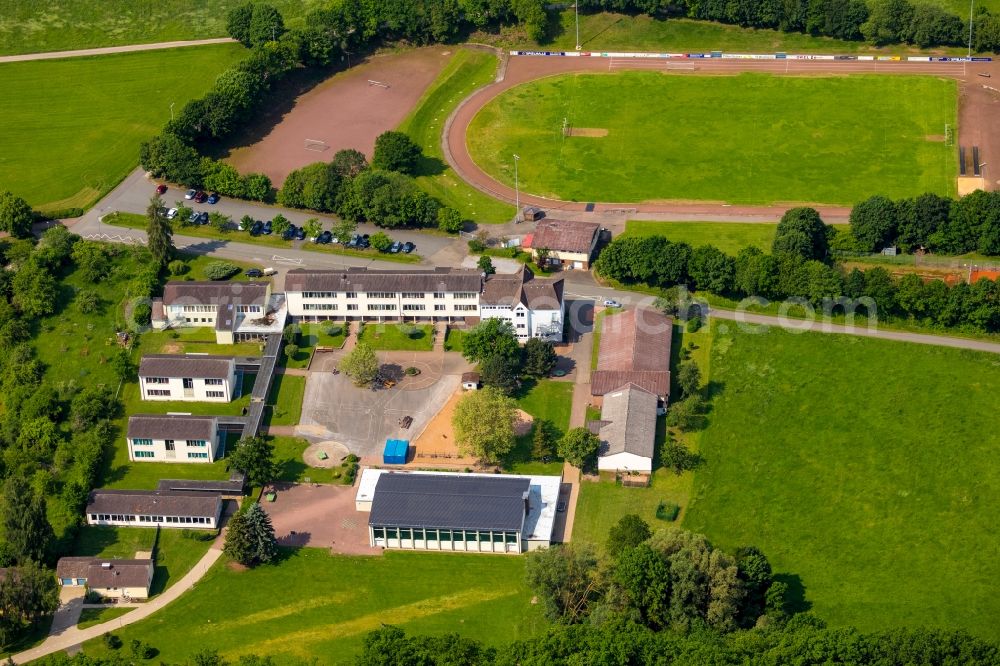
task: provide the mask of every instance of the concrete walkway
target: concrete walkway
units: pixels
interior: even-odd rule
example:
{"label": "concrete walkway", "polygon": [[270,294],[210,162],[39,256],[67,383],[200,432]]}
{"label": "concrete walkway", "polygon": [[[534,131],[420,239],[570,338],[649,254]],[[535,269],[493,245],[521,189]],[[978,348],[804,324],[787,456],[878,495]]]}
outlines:
{"label": "concrete walkway", "polygon": [[220,535],[200,561],[179,581],[149,602],[136,606],[135,610],[119,618],[81,630],[74,625],[56,630],[55,621],[49,637],[39,646],[11,656],[11,661],[16,664],[23,664],[53,653],[66,650],[103,634],[144,619],[174,601],[187,591],[194,587],[221,556],[224,536]]}
{"label": "concrete walkway", "polygon": [[177,41],[130,45],[74,50],[14,55],[0,57],[0,63],[19,62],[39,60],[58,59],[111,54],[135,52],[217,44],[235,42],[236,40],[227,37],[196,40]]}

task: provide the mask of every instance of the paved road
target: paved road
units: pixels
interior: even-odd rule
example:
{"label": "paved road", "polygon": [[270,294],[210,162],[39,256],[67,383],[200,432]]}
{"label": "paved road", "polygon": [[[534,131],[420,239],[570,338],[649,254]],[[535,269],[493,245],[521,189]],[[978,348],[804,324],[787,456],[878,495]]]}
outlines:
{"label": "paved road", "polygon": [[[184,236],[182,227],[175,237],[175,244],[179,249],[231,259],[245,260],[268,265],[300,267],[329,268],[348,266],[366,266],[386,268],[401,268],[409,264],[379,261],[362,257],[352,257],[298,249],[305,242],[295,242],[286,248],[255,243],[245,232],[234,232],[225,238],[213,239]],[[120,184],[81,218],[72,224],[73,231],[85,237],[97,237],[113,241],[135,238],[145,241],[145,233],[139,230],[116,227],[99,222],[102,216],[117,211],[144,214],[157,184],[146,178],[141,169],[136,169]],[[217,205],[197,204],[183,199],[186,190],[171,187],[162,197],[166,205],[172,206],[181,201],[197,210],[216,211],[228,215],[238,221],[244,214],[259,219],[271,219],[279,212],[296,224],[301,224],[310,218],[316,217],[329,229],[336,219],[306,211],[291,210],[264,204],[224,198]],[[447,250],[455,243],[465,243],[452,237],[416,231],[389,231],[390,236],[401,241],[411,241],[417,245],[415,252],[423,257],[425,265],[433,261],[436,254],[446,251],[442,259],[451,255]],[[380,229],[371,224],[360,224],[358,228],[359,233],[374,233]]]}
{"label": "paved road", "polygon": [[74,50],[36,53],[4,56],[0,57],[0,64],[4,63],[54,59],[72,58],[77,57],[167,49],[225,43],[235,42],[236,40],[229,38],[213,38],[209,39],[165,42]]}
{"label": "paved road", "polygon": [[55,631],[41,644],[31,649],[11,656],[11,661],[16,664],[23,664],[50,654],[68,649],[91,639],[96,638],[108,631],[112,631],[144,619],[175,600],[196,584],[222,555],[223,536],[221,534],[207,552],[184,577],[161,594],[150,601],[136,606],[134,610],[119,618],[81,630],[73,626],[61,631]]}
{"label": "paved road", "polygon": [[[515,202],[515,191],[486,173],[475,163],[468,151],[466,137],[469,124],[481,108],[504,91],[523,83],[554,74],[585,71],[615,71],[619,69],[653,69],[679,75],[731,75],[748,71],[795,75],[848,74],[937,75],[957,79],[960,84],[960,139],[963,145],[980,145],[982,161],[986,161],[994,148],[1000,151],[1000,134],[994,109],[1000,98],[1000,93],[985,87],[979,73],[1000,73],[1000,62],[966,64],[947,62],[803,61],[793,60],[775,61],[710,59],[682,61],[623,59],[583,57],[540,57],[516,56],[509,59],[503,80],[477,90],[458,106],[446,123],[442,145],[446,159],[460,177],[490,196],[511,203]],[[725,216],[729,220],[747,217],[749,221],[775,221],[790,207],[803,204],[782,202],[767,206],[738,206],[720,202],[673,201],[650,203],[569,202],[532,195],[521,191],[520,203],[534,205],[566,215],[614,211],[633,217],[638,213],[649,219],[705,221]],[[850,211],[848,207],[816,205],[824,220],[830,223],[845,223]],[[992,190],[995,183],[987,180],[983,186]],[[688,70],[673,69],[680,66],[692,67]]]}

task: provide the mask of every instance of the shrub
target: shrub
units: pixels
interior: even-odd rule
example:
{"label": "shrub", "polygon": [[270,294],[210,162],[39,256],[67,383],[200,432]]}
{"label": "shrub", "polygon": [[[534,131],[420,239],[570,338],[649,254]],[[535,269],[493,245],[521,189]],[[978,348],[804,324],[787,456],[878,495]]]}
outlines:
{"label": "shrub", "polygon": [[184,275],[186,273],[190,270],[188,264],[181,260],[174,260],[168,263],[168,269],[171,275],[176,276]]}
{"label": "shrub", "polygon": [[138,326],[146,326],[150,324],[152,311],[150,303],[142,302],[135,305],[132,312],[132,319],[134,324]]}
{"label": "shrub", "polygon": [[406,375],[413,376],[419,375],[420,374],[420,370],[418,368],[414,367],[410,366],[412,367],[407,367],[404,371]]}
{"label": "shrub", "polygon": [[661,520],[672,522],[677,519],[680,509],[679,505],[661,500],[656,510],[656,517]]}
{"label": "shrub", "polygon": [[340,334],[344,330],[344,326],[331,321],[326,321],[321,324],[321,330],[325,335],[332,336],[336,336]]}
{"label": "shrub", "polygon": [[87,289],[81,289],[76,296],[75,302],[78,310],[84,314],[88,314],[96,312],[100,307],[100,299],[98,295],[95,291]]}
{"label": "shrub", "polygon": [[473,239],[468,242],[468,248],[471,253],[479,254],[486,250],[486,245],[482,241],[477,239]]}
{"label": "shrub", "polygon": [[114,635],[109,632],[105,632],[102,637],[104,644],[107,648],[112,650],[116,650],[121,647],[122,643],[120,639],[115,635]]}
{"label": "shrub", "polygon": [[239,273],[241,269],[233,263],[222,261],[210,262],[205,268],[205,275],[210,280],[225,280]]}
{"label": "shrub", "polygon": [[296,344],[286,344],[284,350],[286,357],[293,360],[298,353],[299,348]]}
{"label": "shrub", "polygon": [[696,317],[689,319],[686,325],[686,331],[690,333],[694,333],[700,330],[702,326],[702,321],[701,317]]}

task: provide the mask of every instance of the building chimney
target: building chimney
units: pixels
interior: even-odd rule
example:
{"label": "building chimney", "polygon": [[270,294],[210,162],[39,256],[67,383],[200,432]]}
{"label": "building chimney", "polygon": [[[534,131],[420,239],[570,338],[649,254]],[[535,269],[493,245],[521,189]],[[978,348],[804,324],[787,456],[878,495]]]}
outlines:
{"label": "building chimney", "polygon": [[530,495],[530,491],[526,491],[523,493],[524,513],[526,517],[530,512],[530,503],[529,499]]}

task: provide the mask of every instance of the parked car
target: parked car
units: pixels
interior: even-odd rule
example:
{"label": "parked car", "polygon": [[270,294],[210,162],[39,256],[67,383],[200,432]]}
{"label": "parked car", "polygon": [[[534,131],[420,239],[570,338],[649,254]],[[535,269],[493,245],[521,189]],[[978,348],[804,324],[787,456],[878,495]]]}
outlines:
{"label": "parked car", "polygon": [[355,234],[345,245],[350,248],[354,248],[359,247],[359,245],[362,240],[361,235]]}
{"label": "parked car", "polygon": [[263,227],[263,223],[259,220],[258,220],[253,223],[250,232],[250,236],[255,236],[260,235]]}
{"label": "parked car", "polygon": [[416,247],[414,243],[410,242],[405,242],[402,247],[402,251],[407,254],[411,253]]}
{"label": "parked car", "polygon": [[207,202],[209,204],[216,204],[220,200],[220,196],[217,192],[213,192],[208,195]]}
{"label": "parked car", "polygon": [[272,220],[268,220],[263,224],[262,230],[263,234],[269,235],[273,232],[272,225]]}
{"label": "parked car", "polygon": [[367,249],[370,245],[370,240],[366,237],[362,236],[359,240],[358,247],[362,249]]}
{"label": "parked car", "polygon": [[620,303],[615,300],[611,299],[606,299],[603,304],[605,307],[612,308],[618,308],[622,307]]}
{"label": "parked car", "polygon": [[187,200],[195,199],[194,198],[197,193],[197,190],[193,189],[189,189],[185,194],[184,197]]}
{"label": "parked car", "polygon": [[332,237],[332,232],[327,230],[321,233],[318,238],[318,242],[322,244],[328,244],[332,241],[333,235]]}
{"label": "parked car", "polygon": [[270,267],[263,269],[263,275],[266,276],[272,276],[277,274],[277,269]]}
{"label": "parked car", "polygon": [[195,193],[194,201],[198,203],[203,203],[207,200],[208,196],[204,191],[199,191]]}
{"label": "parked car", "polygon": [[245,271],[244,276],[252,278],[259,278],[263,277],[263,272],[259,269],[252,268]]}
{"label": "parked car", "polygon": [[156,191],[156,195],[162,195],[166,193],[168,189],[166,185],[162,184],[158,185],[155,191]]}
{"label": "parked car", "polygon": [[200,214],[198,211],[192,211],[190,215],[189,216],[188,221],[193,224],[194,224],[198,223],[198,219]]}
{"label": "parked car", "polygon": [[290,240],[295,238],[298,228],[294,225],[289,225],[282,234],[282,238],[285,240]]}
{"label": "parked car", "polygon": [[402,243],[398,241],[393,242],[388,251],[391,253],[395,254],[400,252],[402,248]]}
{"label": "parked car", "polygon": [[177,215],[177,209],[175,208],[168,208],[166,211],[166,218],[171,220],[175,218]]}
{"label": "parked car", "polygon": [[295,239],[300,241],[305,239],[306,235],[304,229],[305,228],[298,227],[296,230],[295,235]]}
{"label": "parked car", "polygon": [[205,225],[209,223],[209,212],[203,211],[198,214],[197,221],[200,225]]}

